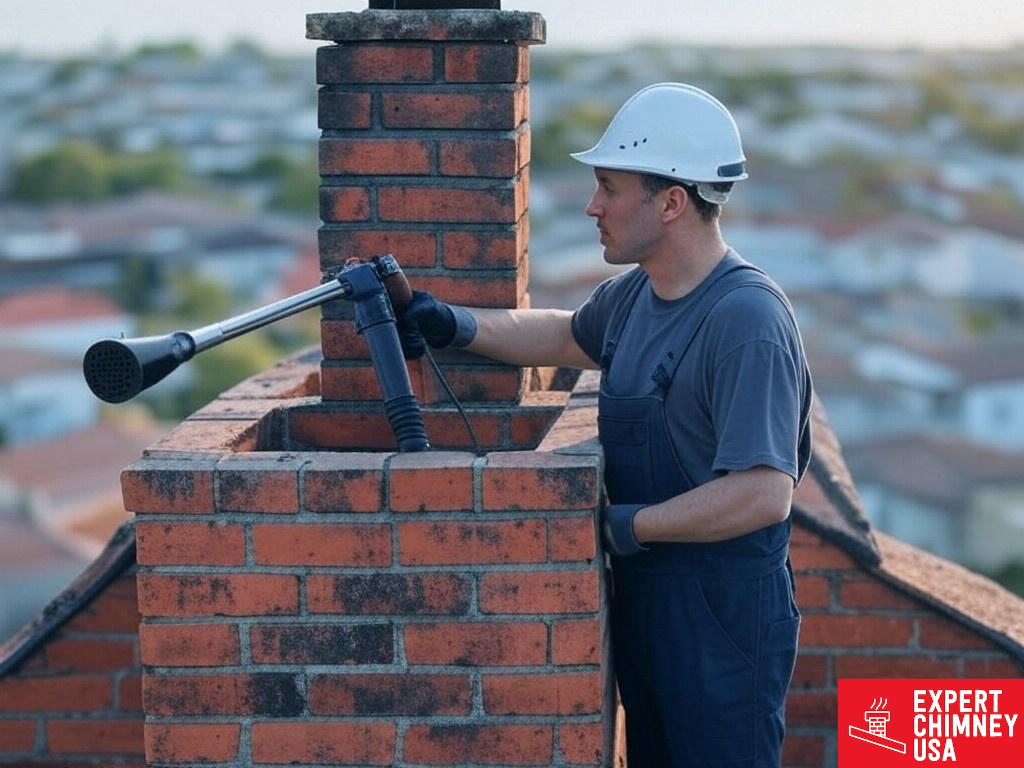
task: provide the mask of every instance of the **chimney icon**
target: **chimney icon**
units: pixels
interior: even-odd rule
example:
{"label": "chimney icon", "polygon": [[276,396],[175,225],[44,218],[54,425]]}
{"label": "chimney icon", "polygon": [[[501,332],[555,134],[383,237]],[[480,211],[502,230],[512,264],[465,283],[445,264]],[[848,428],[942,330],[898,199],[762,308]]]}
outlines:
{"label": "chimney icon", "polygon": [[886,734],[887,723],[890,719],[890,713],[883,708],[887,705],[887,699],[879,699],[872,702],[871,708],[865,711],[864,717],[869,726],[866,730],[849,725],[849,736],[887,749],[906,754],[906,744],[888,738]]}

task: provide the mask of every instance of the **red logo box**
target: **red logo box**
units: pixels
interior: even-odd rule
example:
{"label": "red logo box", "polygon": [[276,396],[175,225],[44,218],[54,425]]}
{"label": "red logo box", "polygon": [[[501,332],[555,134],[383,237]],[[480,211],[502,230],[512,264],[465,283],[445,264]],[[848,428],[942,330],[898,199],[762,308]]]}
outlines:
{"label": "red logo box", "polygon": [[960,768],[990,768],[994,766],[1024,766],[1024,679],[839,679],[838,768],[884,768],[921,763],[954,763]]}

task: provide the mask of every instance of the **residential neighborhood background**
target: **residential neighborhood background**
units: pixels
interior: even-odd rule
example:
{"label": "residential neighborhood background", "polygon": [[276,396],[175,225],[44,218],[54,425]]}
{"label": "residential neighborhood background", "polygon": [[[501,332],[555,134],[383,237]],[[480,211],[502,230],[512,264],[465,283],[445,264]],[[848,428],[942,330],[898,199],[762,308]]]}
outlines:
{"label": "residential neighborhood background", "polygon": [[[1024,595],[1024,45],[992,51],[866,50],[835,47],[733,48],[650,44],[599,53],[536,48],[531,53],[531,297],[533,306],[576,307],[612,269],[603,263],[593,221],[582,214],[594,181],[567,153],[591,146],[621,102],[642,85],[671,79],[694,83],[724,100],[739,122],[752,177],[737,186],[721,223],[726,241],[780,282],[797,308],[815,384],[841,442],[874,527],[974,569]],[[0,53],[0,643],[26,622],[92,558],[126,514],[121,507],[117,473],[165,430],[233,384],[320,338],[315,310],[208,351],[132,403],[110,408],[91,396],[81,376],[81,354],[101,336],[143,335],[202,325],[317,284],[317,114],[313,57],[276,56],[247,41],[214,52],[185,41],[122,50],[109,45],[71,59]]]}

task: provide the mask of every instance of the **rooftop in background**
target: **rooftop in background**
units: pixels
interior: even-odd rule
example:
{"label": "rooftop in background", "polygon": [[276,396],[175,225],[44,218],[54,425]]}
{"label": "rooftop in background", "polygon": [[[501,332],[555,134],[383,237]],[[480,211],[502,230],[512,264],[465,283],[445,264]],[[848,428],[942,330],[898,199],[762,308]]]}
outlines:
{"label": "rooftop in background", "polygon": [[7,329],[45,324],[65,324],[73,321],[101,318],[114,319],[124,314],[118,306],[101,294],[87,291],[75,291],[56,286],[42,290],[0,297],[0,326]]}

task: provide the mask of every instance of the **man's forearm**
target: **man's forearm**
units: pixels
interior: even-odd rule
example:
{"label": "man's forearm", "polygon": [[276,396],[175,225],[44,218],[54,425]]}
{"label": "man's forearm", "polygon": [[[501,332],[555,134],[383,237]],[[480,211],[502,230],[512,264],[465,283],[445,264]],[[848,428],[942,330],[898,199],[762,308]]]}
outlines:
{"label": "man's forearm", "polygon": [[642,508],[633,519],[633,530],[640,544],[655,542],[714,542],[738,537],[784,520],[789,512],[792,495],[792,480],[785,474],[767,467],[756,467],[749,470],[731,473],[660,503]]}
{"label": "man's forearm", "polygon": [[476,337],[465,349],[474,353],[514,365],[533,366],[559,366],[583,368],[595,368],[595,364],[577,345],[571,333],[571,311],[555,309],[487,309],[469,308],[477,323]]}

